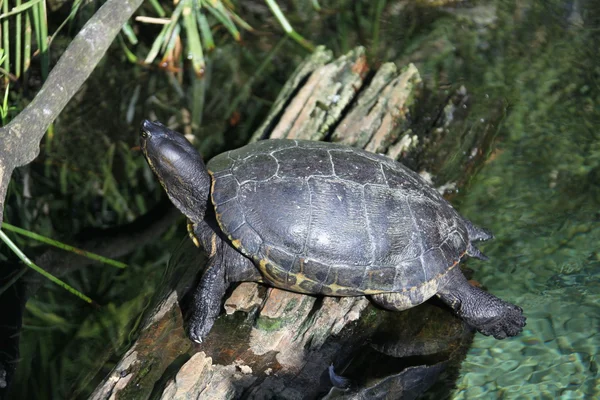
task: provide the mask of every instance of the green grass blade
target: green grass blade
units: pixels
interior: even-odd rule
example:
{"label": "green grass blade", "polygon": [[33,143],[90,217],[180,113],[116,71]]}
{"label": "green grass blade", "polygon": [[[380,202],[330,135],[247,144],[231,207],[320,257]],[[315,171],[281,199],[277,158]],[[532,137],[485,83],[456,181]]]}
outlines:
{"label": "green grass blade", "polygon": [[26,3],[18,6],[13,7],[11,11],[9,13],[8,10],[8,1],[4,1],[2,5],[6,5],[6,8],[0,16],[0,20],[23,12],[35,6],[44,1],[45,0],[31,0]]}
{"label": "green grass blade", "polygon": [[314,45],[309,41],[304,38],[294,30],[283,13],[275,0],[265,0],[271,11],[278,21],[286,33],[295,41],[311,52],[315,49]]}
{"label": "green grass blade", "polygon": [[137,57],[127,46],[121,35],[119,35],[119,42],[129,62],[133,63],[137,63],[138,59]]}
{"label": "green grass blade", "polygon": [[31,61],[31,35],[32,31],[31,24],[31,10],[25,11],[25,23],[24,34],[23,57],[23,73],[25,74],[29,69]]}
{"label": "green grass blade", "polygon": [[185,2],[181,0],[173,12],[171,16],[171,20],[170,24],[166,25],[168,27],[167,30],[165,39],[162,46],[161,51],[165,51],[166,47],[171,39],[175,28],[178,24],[178,21],[181,15]]}
{"label": "green grass blade", "polygon": [[238,15],[234,12],[230,10],[229,9],[229,13],[234,22],[238,25],[243,29],[252,32],[254,31],[254,28],[250,25]]}
{"label": "green grass blade", "polygon": [[386,0],[377,0],[376,6],[373,19],[373,28],[372,43],[371,50],[373,55],[377,55],[379,44],[380,26],[381,16],[383,12],[386,2]]}
{"label": "green grass blade", "polygon": [[191,115],[192,121],[192,127],[195,129],[199,129],[202,125],[202,120],[206,98],[206,93],[207,79],[195,79],[192,84],[193,91],[192,92],[192,111]]}
{"label": "green grass blade", "polygon": [[97,254],[86,251],[38,234],[12,225],[5,222],[2,225],[2,229],[16,233],[30,238],[77,254],[82,256],[114,266],[118,268],[128,268],[127,264],[101,256]]}
{"label": "green grass blade", "polygon": [[151,64],[155,59],[159,53],[164,41],[166,37],[167,32],[169,29],[169,25],[164,25],[162,29],[156,38],[153,44],[144,61],[147,64]]}
{"label": "green grass blade", "polygon": [[30,268],[34,270],[42,275],[54,283],[62,287],[66,290],[83,300],[90,304],[97,304],[90,298],[81,293],[60,279],[55,277],[32,262],[10,239],[1,229],[0,231],[0,238],[22,261]]}
{"label": "green grass blade", "polygon": [[[4,70],[6,75],[5,77],[5,81],[7,84],[9,80],[10,68],[10,63],[9,30],[9,20],[5,20],[1,22],[2,28],[2,40],[4,51]],[[8,13],[8,1],[3,1],[2,7],[3,13]]]}
{"label": "green grass blade", "polygon": [[8,102],[8,98],[10,86],[10,82],[6,86],[3,101],[0,107],[0,117],[2,125],[2,126],[6,126],[8,122],[8,115],[9,109]]}
{"label": "green grass blade", "polygon": [[47,15],[46,2],[40,2],[37,7],[39,16],[38,21],[39,25],[35,28],[39,30],[39,37],[40,39],[38,43],[40,54],[41,71],[42,79],[45,81],[48,75],[49,71],[48,37]]}
{"label": "green grass blade", "polygon": [[129,23],[128,21],[124,26],[123,24],[122,31],[125,36],[126,36],[130,43],[130,44],[135,45],[139,42],[136,35],[133,29]]}
{"label": "green grass blade", "polygon": [[[180,25],[178,24],[177,24],[174,30],[170,40],[167,44],[164,53],[165,56],[172,53],[173,50],[178,42],[178,39],[180,35],[181,29]],[[171,60],[174,62],[179,62],[179,60]]]}
{"label": "green grass blade", "polygon": [[240,39],[240,34],[237,28],[229,16],[227,11],[224,7],[220,1],[214,4],[215,7],[207,3],[205,5],[207,9],[220,23],[222,23],[234,38],[234,40],[239,41]]}
{"label": "green grass blade", "polygon": [[239,91],[238,95],[234,99],[230,101],[230,106],[226,114],[227,117],[231,116],[232,114],[237,108],[240,103],[248,98],[251,88],[255,81],[257,77],[261,75],[265,68],[271,63],[274,56],[279,52],[283,45],[288,39],[286,35],[279,40],[279,41],[264,58],[261,63],[256,69],[253,75],[247,81]]}
{"label": "green grass blade", "polygon": [[[15,69],[14,73],[17,78],[19,77],[21,73],[22,51],[22,13],[18,13],[16,16],[15,39]],[[15,4],[17,7],[21,5],[21,0],[16,0]]]}
{"label": "green grass blade", "polygon": [[192,3],[190,0],[186,0],[182,13],[183,17],[183,22],[187,37],[187,51],[186,58],[191,60],[196,77],[201,77],[204,73],[205,64],[202,46],[200,39],[198,27],[196,23],[196,19],[192,7]]}
{"label": "green grass blade", "polygon": [[72,21],[75,16],[76,15],[79,8],[82,0],[76,0],[71,7],[71,10],[69,14],[65,19],[59,26],[55,31],[50,38],[48,42],[48,46],[50,46],[54,39],[62,29],[67,23],[67,22]]}
{"label": "green grass blade", "polygon": [[206,17],[200,10],[197,10],[197,18],[200,31],[202,37],[204,48],[208,51],[212,51],[215,47],[214,39],[211,31],[210,26]]}
{"label": "green grass blade", "polygon": [[149,0],[150,3],[153,7],[156,12],[159,16],[160,17],[165,17],[166,13],[160,4],[158,0]]}

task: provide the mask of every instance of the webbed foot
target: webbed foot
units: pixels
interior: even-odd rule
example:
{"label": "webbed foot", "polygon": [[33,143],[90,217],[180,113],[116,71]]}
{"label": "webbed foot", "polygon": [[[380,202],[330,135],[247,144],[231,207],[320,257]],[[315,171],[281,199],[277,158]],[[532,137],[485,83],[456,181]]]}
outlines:
{"label": "webbed foot", "polygon": [[439,297],[453,309],[463,320],[483,334],[498,339],[502,339],[518,335],[526,324],[526,319],[521,308],[505,301],[469,283],[458,268],[448,273],[445,284],[438,293]]}
{"label": "webbed foot", "polygon": [[491,310],[487,310],[481,315],[463,317],[467,323],[474,327],[481,333],[487,336],[492,336],[497,339],[503,339],[518,335],[526,324],[526,319],[523,315],[523,310],[518,306],[498,300],[503,304],[497,303],[493,313],[497,315],[489,315]]}

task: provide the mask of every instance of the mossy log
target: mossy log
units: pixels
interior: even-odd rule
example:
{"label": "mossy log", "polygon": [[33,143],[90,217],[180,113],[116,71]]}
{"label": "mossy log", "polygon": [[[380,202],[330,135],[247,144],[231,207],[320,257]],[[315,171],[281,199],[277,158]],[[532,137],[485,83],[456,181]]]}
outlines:
{"label": "mossy log", "polygon": [[[251,283],[242,283],[231,289],[224,304],[224,311],[203,344],[197,346],[186,337],[184,323],[189,293],[204,265],[204,255],[186,238],[171,258],[164,282],[139,332],[139,336],[92,395],[91,399],[201,398],[212,399],[246,398],[251,399],[280,398],[290,399],[335,398],[415,398],[427,390],[437,399],[446,397],[473,336],[473,331],[442,304],[431,301],[404,312],[389,312],[376,307],[365,297],[326,297],[302,295]],[[334,61],[329,51],[321,48],[302,63],[286,83],[264,123],[251,140],[270,138],[297,138],[340,142],[387,154],[417,170],[436,174],[447,169],[451,160],[453,182],[435,182],[447,186],[461,186],[480,163],[496,130],[497,117],[475,123],[468,122],[468,96],[464,88],[445,94],[426,92],[416,66],[412,64],[399,69],[393,63],[383,64],[376,72],[370,69],[363,48],[358,48]]]}

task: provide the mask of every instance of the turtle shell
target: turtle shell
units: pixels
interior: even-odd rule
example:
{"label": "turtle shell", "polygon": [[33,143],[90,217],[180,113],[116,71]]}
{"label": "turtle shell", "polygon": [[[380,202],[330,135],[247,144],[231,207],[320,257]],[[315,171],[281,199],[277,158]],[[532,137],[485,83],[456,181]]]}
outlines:
{"label": "turtle shell", "polygon": [[234,246],[256,263],[267,281],[278,287],[306,293],[353,295],[398,292],[435,285],[439,279],[458,263],[469,247],[467,222],[432,188],[417,174],[389,158],[359,149],[331,143],[295,140],[264,140],[218,155],[206,165],[212,177],[211,198],[219,225]]}

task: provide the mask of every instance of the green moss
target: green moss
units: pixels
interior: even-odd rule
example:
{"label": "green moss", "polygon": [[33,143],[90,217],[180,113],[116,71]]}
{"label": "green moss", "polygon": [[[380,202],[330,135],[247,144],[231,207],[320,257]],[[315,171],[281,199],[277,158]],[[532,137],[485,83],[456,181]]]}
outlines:
{"label": "green moss", "polygon": [[282,319],[277,319],[279,318],[274,319],[262,316],[257,319],[256,324],[257,328],[261,330],[269,332],[270,331],[274,331],[279,329],[282,327],[283,323]]}

